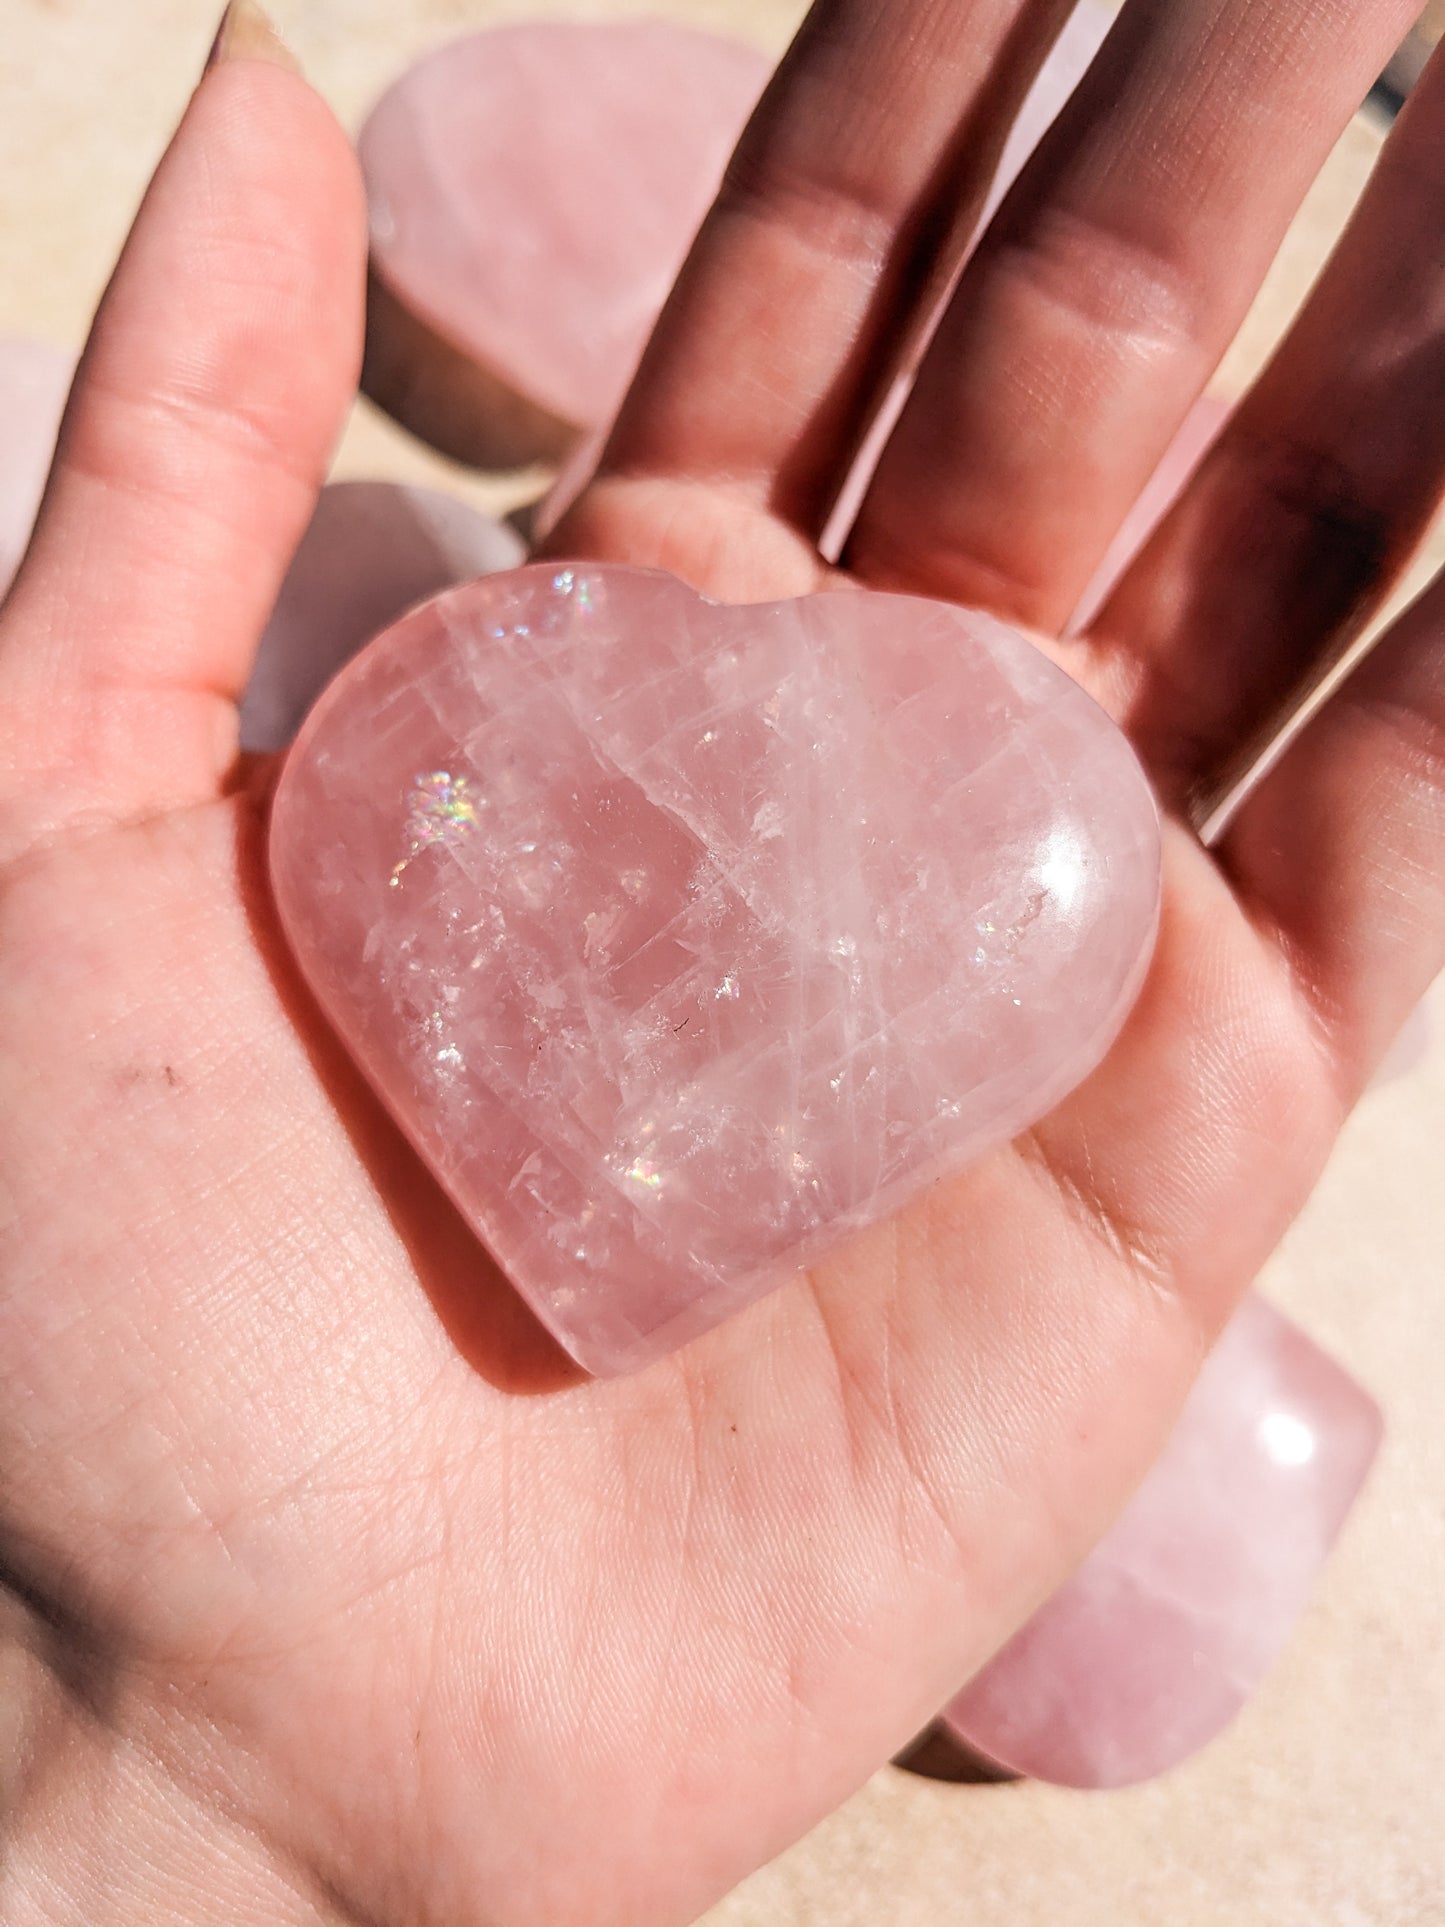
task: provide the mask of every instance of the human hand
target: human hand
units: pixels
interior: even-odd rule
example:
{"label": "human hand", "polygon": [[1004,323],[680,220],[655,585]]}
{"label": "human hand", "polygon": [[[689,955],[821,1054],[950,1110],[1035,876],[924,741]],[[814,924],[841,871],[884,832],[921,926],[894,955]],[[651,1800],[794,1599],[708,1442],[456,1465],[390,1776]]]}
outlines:
{"label": "human hand", "polygon": [[[363,223],[351,156],[323,109],[293,77],[247,62],[207,79],[150,196],[96,330],[40,532],[0,629],[7,980],[0,1012],[6,1214],[0,1381],[6,1481],[0,1535],[26,1764],[7,1870],[7,1919],[680,1921],[812,1822],[912,1731],[1068,1570],[1148,1463],[1205,1344],[1303,1196],[1374,1057],[1441,961],[1441,591],[1437,586],[1266,782],[1212,856],[1175,817],[1160,951],[1145,997],[1107,1065],[1040,1129],[826,1266],[640,1379],[599,1385],[568,1374],[493,1275],[308,1010],[275,937],[260,866],[266,774],[235,771],[233,703],[355,377]],[[1112,93],[1060,185],[1144,192],[1148,245],[1088,250],[1089,210],[1049,216],[1045,246],[979,259],[952,327],[968,390],[950,402],[941,371],[889,455],[849,556],[860,578],[978,600],[1050,632],[1210,364],[1305,175],[1400,26],[1401,7],[1354,8],[1336,40],[1306,45],[1303,8],[1187,3],[1139,26],[1181,64]],[[1086,640],[1057,652],[1134,729],[1167,801],[1179,807],[1376,593],[1438,486],[1426,397],[1438,394],[1439,104],[1417,101],[1312,338],[1268,379],[1220,456]],[[738,597],[806,590],[821,578],[810,541],[853,429],[848,370],[874,385],[859,331],[892,332],[906,275],[879,276],[880,238],[910,183],[851,182],[875,217],[860,228],[792,150],[779,196],[760,166],[698,254],[606,463],[558,543],[666,567]],[[801,59],[783,134],[932,175],[988,23],[916,9],[924,44],[845,7]],[[770,319],[806,296],[807,330],[780,344],[728,302]],[[1290,130],[1266,173],[1250,125]],[[1329,480],[1329,537],[1317,536],[1310,474]],[[1111,204],[1101,231],[1141,239]],[[1249,111],[1266,72],[1274,119]],[[1072,448],[1098,455],[1081,488]]]}

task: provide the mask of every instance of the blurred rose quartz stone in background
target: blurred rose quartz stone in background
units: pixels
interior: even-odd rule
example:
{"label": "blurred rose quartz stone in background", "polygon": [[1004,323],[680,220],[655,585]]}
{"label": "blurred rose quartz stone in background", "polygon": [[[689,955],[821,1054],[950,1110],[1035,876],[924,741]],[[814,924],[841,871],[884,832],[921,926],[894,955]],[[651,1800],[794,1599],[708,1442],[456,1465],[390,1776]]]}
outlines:
{"label": "blurred rose quartz stone in background", "polygon": [[325,487],[282,587],[240,709],[240,746],[251,751],[274,750],[289,742],[322,686],[369,640],[421,600],[465,580],[517,565],[523,558],[523,542],[509,527],[438,491],[380,481],[344,481]]}
{"label": "blurred rose quartz stone in background", "polygon": [[1245,1300],[1205,1365],[1166,1449],[1120,1518],[1076,1573],[947,1707],[943,1722],[975,1755],[1014,1773],[1078,1788],[1115,1787],[1153,1777],[1180,1762],[1220,1732],[1256,1690],[1290,1634],[1371,1464],[1381,1435],[1380,1414],[1370,1397],[1306,1336],[1256,1295]]}
{"label": "blurred rose quartz stone in background", "polygon": [[25,550],[41,498],[76,359],[57,347],[23,337],[0,336],[0,481],[0,598],[8,589]]}
{"label": "blurred rose quartz stone in background", "polygon": [[380,405],[444,452],[487,468],[558,458],[579,432],[611,419],[754,101],[770,73],[770,61],[747,46],[660,22],[591,23],[559,21],[496,28],[443,46],[406,72],[380,100],[358,137],[371,214],[373,269],[363,387]]}

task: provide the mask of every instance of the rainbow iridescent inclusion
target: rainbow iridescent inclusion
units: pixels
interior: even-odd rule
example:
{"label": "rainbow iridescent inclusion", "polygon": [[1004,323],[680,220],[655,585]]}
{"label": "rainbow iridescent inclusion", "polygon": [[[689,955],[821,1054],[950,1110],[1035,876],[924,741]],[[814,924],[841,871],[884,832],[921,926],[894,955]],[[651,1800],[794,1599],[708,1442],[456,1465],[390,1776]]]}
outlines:
{"label": "rainbow iridescent inclusion", "polygon": [[417,775],[408,794],[405,824],[406,855],[394,866],[389,880],[392,887],[397,887],[406,868],[422,851],[439,847],[452,848],[477,824],[476,805],[469,791],[469,780],[464,776],[454,776],[446,769]]}

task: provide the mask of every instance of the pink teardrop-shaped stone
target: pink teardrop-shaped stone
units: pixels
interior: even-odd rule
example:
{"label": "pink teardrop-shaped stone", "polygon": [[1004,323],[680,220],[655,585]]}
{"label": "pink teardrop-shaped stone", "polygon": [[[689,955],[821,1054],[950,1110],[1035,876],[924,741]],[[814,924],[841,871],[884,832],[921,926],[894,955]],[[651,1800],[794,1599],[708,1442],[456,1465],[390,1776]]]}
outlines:
{"label": "pink teardrop-shaped stone", "polygon": [[1157,917],[1159,849],[1155,803],[1130,748],[1100,710],[1023,636],[984,615],[910,597],[840,593],[745,609],[712,605],[669,576],[626,568],[543,565],[495,576],[437,598],[378,639],[326,691],[298,739],[276,794],[271,865],[283,925],[319,1002],[403,1128],[545,1324],[594,1373],[621,1373],[675,1347],[1043,1114],[1099,1061],[1142,982]]}

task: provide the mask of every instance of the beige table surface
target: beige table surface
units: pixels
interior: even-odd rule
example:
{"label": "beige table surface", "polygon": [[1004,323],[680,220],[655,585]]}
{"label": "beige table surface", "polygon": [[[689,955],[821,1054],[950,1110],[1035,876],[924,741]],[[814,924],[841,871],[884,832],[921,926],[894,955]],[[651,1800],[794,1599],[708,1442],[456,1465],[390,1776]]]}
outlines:
{"label": "beige table surface", "polygon": [[[1367,1095],[1309,1209],[1263,1276],[1262,1287],[1355,1372],[1384,1405],[1389,1430],[1380,1462],[1302,1623],[1266,1687],[1223,1739],[1158,1784],[1121,1793],[1080,1795],[1029,1784],[955,1788],[886,1767],[831,1819],[707,1916],[709,1927],[1156,1927],[1445,1927],[1445,1177],[1445,987],[1435,987],[1427,1062]],[[205,0],[0,0],[0,327],[77,346],[144,181],[185,99],[216,25]],[[348,126],[407,59],[466,27],[544,10],[533,0],[275,0],[277,19]],[[1363,120],[1349,130],[1294,230],[1275,274],[1222,375],[1236,391],[1282,328],[1356,196],[1379,142]],[[462,477],[360,405],[338,455],[339,473],[441,479],[493,507],[525,497],[530,483]],[[801,11],[788,0],[662,0],[648,10],[741,35],[779,52]],[[597,0],[568,11],[600,18],[623,9]]]}

